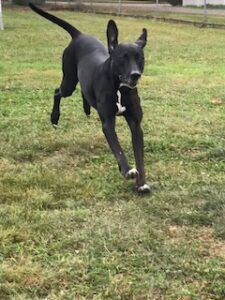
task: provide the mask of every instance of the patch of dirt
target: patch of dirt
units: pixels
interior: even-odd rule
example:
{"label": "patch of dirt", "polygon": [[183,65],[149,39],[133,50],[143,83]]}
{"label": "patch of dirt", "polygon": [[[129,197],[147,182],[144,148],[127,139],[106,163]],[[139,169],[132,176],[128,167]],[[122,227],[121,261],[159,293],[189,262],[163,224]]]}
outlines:
{"label": "patch of dirt", "polygon": [[214,98],[209,101],[210,103],[211,104],[216,105],[220,105],[225,104],[225,103],[222,99],[218,98]]}
{"label": "patch of dirt", "polygon": [[44,159],[42,161],[43,164],[49,167],[54,167],[59,168],[66,165],[70,165],[72,167],[77,167],[77,166],[79,162],[79,157],[72,157],[69,153],[64,150],[59,150],[61,151],[56,151],[50,156],[44,157]]}
{"label": "patch of dirt", "polygon": [[199,229],[193,230],[193,228],[186,226],[181,226],[171,225],[167,228],[170,238],[170,242],[173,244],[179,244],[183,242],[181,241],[186,241],[189,239],[199,241],[204,249],[207,249],[209,258],[215,257],[219,257],[225,259],[225,241],[217,239],[214,236],[214,231],[212,228],[204,227]]}
{"label": "patch of dirt", "polygon": [[7,159],[3,158],[1,159],[0,160],[0,168],[1,172],[5,172],[10,171],[15,169],[15,165]]}

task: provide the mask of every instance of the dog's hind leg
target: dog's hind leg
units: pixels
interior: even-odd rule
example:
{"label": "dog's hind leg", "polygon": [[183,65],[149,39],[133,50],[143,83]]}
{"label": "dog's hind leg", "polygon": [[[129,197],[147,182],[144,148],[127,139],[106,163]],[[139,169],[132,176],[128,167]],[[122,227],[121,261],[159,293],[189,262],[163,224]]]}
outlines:
{"label": "dog's hind leg", "polygon": [[84,111],[87,116],[90,116],[91,108],[88,102],[85,98],[83,93],[82,91],[83,106]]}
{"label": "dog's hind leg", "polygon": [[71,96],[75,89],[78,82],[77,78],[73,77],[68,79],[68,78],[64,76],[60,88],[56,89],[55,92],[54,96],[53,107],[51,115],[51,122],[54,128],[57,128],[58,123],[60,115],[60,106],[61,98],[64,97],[66,98],[67,97]]}
{"label": "dog's hind leg", "polygon": [[55,91],[53,105],[53,107],[51,115],[51,122],[53,127],[56,128],[57,128],[57,126],[60,114],[60,107],[61,97],[62,97],[60,88],[56,89]]}
{"label": "dog's hind leg", "polygon": [[77,71],[77,67],[75,62],[71,56],[70,49],[68,48],[70,47],[66,48],[63,54],[62,66],[63,72],[63,78],[61,83],[60,88],[56,89],[55,91],[53,105],[51,116],[51,122],[54,128],[57,128],[58,123],[60,115],[60,106],[61,98],[63,97],[65,98],[71,96],[75,89],[78,82]]}

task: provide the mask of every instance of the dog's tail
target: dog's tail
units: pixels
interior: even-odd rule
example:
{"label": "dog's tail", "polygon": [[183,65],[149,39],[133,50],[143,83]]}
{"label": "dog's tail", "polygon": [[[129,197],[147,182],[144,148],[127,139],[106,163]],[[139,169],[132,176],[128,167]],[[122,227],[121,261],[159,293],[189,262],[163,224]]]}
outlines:
{"label": "dog's tail", "polygon": [[74,38],[80,34],[81,34],[81,32],[70,24],[63,20],[51,14],[50,14],[39,8],[33,4],[29,2],[29,4],[30,8],[38,14],[56,24],[61,27],[65,30],[70,34],[72,38]]}

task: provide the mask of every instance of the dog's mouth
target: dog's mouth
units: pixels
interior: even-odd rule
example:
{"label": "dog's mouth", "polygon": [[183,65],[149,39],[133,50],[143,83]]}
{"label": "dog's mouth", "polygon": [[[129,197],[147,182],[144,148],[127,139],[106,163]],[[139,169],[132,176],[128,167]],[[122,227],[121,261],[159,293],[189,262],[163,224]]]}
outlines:
{"label": "dog's mouth", "polygon": [[131,89],[135,89],[136,88],[139,81],[139,79],[137,80],[133,80],[129,79],[127,80],[119,76],[121,83],[120,82],[120,87],[127,87]]}
{"label": "dog's mouth", "polygon": [[132,84],[125,82],[121,82],[120,85],[120,87],[127,87],[131,89],[135,89],[137,86],[137,84]]}

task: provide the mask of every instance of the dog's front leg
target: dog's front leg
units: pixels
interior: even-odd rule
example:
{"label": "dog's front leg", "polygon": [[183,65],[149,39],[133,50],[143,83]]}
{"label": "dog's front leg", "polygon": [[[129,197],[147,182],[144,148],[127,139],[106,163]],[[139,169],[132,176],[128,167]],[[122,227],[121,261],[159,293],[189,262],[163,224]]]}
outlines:
{"label": "dog's front leg", "polygon": [[129,173],[130,169],[131,169],[128,163],[125,155],[122,148],[121,148],[115,129],[115,117],[110,117],[112,118],[106,119],[101,118],[103,132],[110,147],[117,161],[120,170],[122,174],[125,178],[129,178],[130,174]]}
{"label": "dog's front leg", "polygon": [[131,117],[126,116],[126,119],[130,128],[132,136],[132,141],[136,166],[138,172],[138,176],[136,178],[137,189],[139,193],[146,192],[150,192],[150,188],[148,184],[146,184],[145,180],[144,159],[144,152],[143,148],[144,148],[143,136],[143,132],[140,123],[140,121],[135,120]]}

